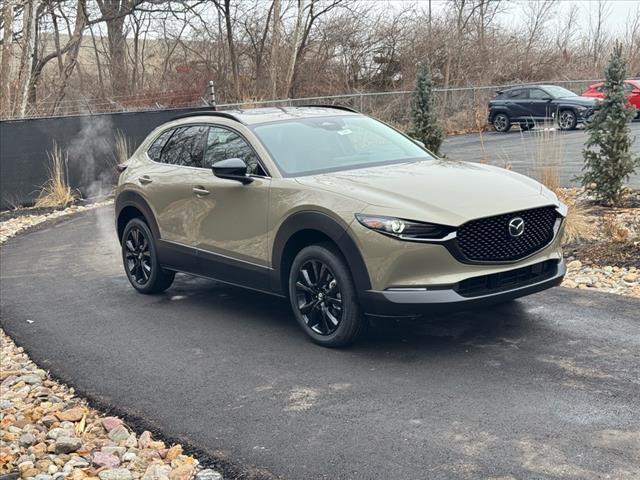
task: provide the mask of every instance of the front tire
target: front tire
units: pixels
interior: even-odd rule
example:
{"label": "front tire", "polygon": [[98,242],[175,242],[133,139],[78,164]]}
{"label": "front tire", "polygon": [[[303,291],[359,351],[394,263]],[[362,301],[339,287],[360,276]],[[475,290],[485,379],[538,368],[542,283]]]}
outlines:
{"label": "front tire", "polygon": [[356,297],[356,293],[351,274],[342,256],[329,244],[320,244],[307,247],[300,251],[293,261],[289,276],[289,296],[294,316],[303,330],[314,343],[328,347],[341,347],[352,343],[363,330],[364,323]]}
{"label": "front tire", "polygon": [[128,278],[132,286],[138,291],[145,294],[151,294],[163,292],[173,284],[175,272],[165,270],[161,267],[158,259],[156,245],[148,225],[141,218],[134,218],[126,224],[121,241],[123,265]]}
{"label": "front tire", "polygon": [[492,122],[495,130],[501,133],[505,133],[509,131],[511,127],[511,123],[510,119],[508,115],[504,113],[497,113],[494,117]]}
{"label": "front tire", "polygon": [[560,129],[564,131],[569,130],[574,130],[577,125],[577,116],[574,111],[568,109],[564,109],[559,111],[558,116],[558,125]]}

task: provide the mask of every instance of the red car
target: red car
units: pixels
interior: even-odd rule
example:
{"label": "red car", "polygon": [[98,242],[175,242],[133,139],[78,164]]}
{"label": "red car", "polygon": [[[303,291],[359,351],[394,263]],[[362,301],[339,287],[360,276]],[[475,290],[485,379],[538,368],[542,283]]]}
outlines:
{"label": "red car", "polygon": [[[625,80],[625,91],[631,105],[635,106],[637,110],[637,116],[640,116],[640,80],[635,79],[633,80]],[[604,83],[601,82],[591,85],[581,96],[600,98],[604,98],[604,93],[603,89]]]}

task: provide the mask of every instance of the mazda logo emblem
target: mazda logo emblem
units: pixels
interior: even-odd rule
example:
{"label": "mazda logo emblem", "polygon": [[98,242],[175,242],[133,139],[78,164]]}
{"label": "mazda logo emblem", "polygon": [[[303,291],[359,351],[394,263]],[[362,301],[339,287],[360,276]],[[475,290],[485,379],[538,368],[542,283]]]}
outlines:
{"label": "mazda logo emblem", "polygon": [[524,232],[525,223],[523,219],[519,217],[514,217],[509,221],[508,226],[508,231],[510,236],[515,238],[521,236]]}

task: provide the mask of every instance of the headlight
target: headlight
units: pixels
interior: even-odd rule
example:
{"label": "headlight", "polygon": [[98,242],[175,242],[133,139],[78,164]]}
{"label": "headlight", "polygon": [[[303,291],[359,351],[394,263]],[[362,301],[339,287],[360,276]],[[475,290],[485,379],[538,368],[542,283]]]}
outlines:
{"label": "headlight", "polygon": [[393,217],[368,215],[364,214],[356,214],[355,216],[359,223],[368,228],[388,235],[403,239],[416,240],[441,239],[450,233],[454,231],[454,228],[446,226],[421,222],[417,222]]}

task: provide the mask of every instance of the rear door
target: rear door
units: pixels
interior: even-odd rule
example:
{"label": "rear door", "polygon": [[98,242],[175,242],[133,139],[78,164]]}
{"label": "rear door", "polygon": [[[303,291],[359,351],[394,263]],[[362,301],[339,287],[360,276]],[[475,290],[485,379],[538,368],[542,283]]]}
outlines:
{"label": "rear door", "polygon": [[192,234],[191,215],[189,207],[193,194],[192,188],[193,176],[201,167],[204,144],[207,127],[200,125],[187,125],[172,129],[161,134],[146,153],[153,162],[150,167],[145,169],[145,174],[139,180],[154,211],[162,239],[182,244],[189,245]]}

